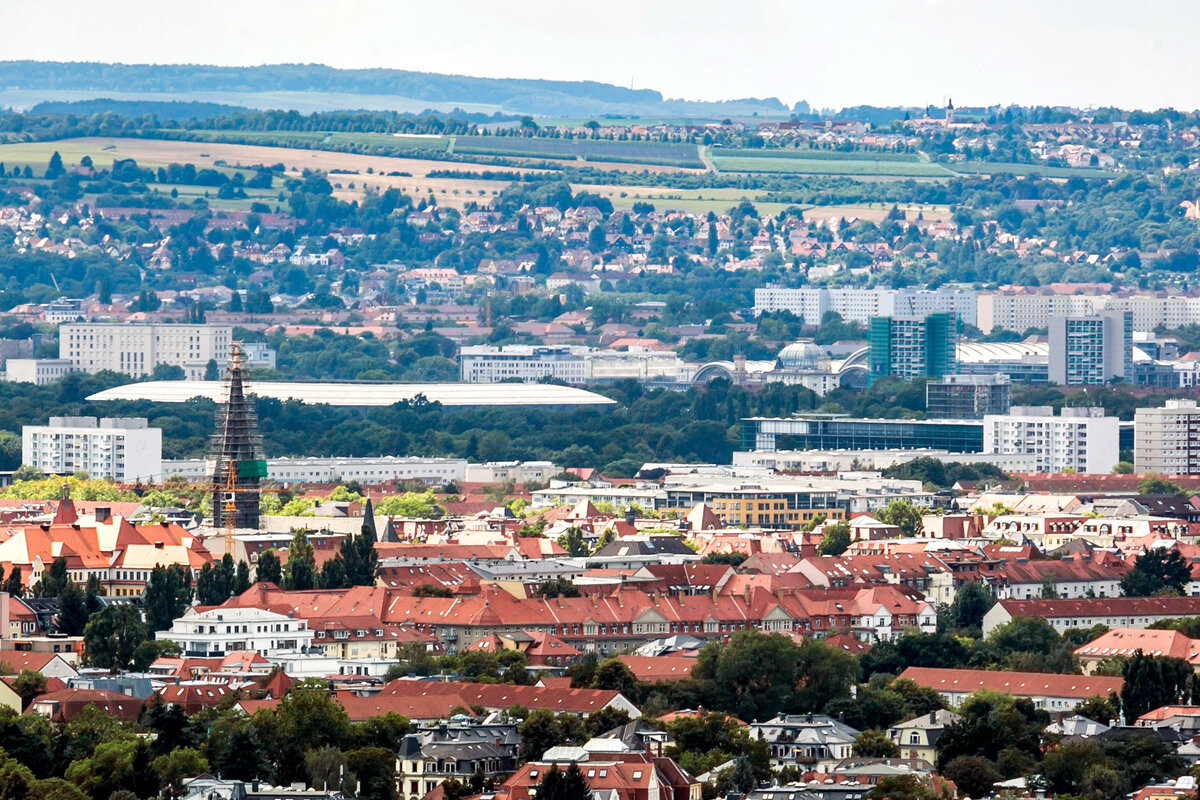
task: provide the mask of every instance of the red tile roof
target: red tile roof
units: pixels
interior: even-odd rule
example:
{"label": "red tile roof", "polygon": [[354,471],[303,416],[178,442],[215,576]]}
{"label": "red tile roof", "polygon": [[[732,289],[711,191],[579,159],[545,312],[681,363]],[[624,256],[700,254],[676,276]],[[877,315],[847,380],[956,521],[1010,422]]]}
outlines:
{"label": "red tile roof", "polygon": [[908,667],[898,677],[941,692],[966,693],[988,690],[1024,697],[1052,697],[1082,699],[1098,695],[1103,697],[1120,692],[1123,682],[1120,677],[1087,676],[1042,673]]}
{"label": "red tile roof", "polygon": [[1158,597],[1129,597],[1062,599],[999,600],[1001,607],[1014,617],[1025,617],[1038,616],[1046,618],[1111,616],[1187,616],[1200,615],[1200,597],[1176,596]]}
{"label": "red tile roof", "polygon": [[653,683],[686,679],[690,677],[691,671],[696,662],[696,658],[677,656],[659,656],[655,657],[628,655],[620,655],[619,660],[627,666],[637,679],[644,682]]}
{"label": "red tile roof", "polygon": [[1194,661],[1200,658],[1200,640],[1193,639],[1176,630],[1159,630],[1132,628],[1118,628],[1109,631],[1096,639],[1074,650],[1077,656],[1093,659],[1104,659],[1114,657],[1131,657],[1138,649],[1146,655],[1179,658]]}
{"label": "red tile roof", "polygon": [[142,708],[142,701],[116,692],[101,690],[69,689],[48,692],[35,698],[26,713],[42,713],[43,707],[47,710],[51,719],[58,721],[67,721],[83,711],[89,706],[93,706],[123,720],[133,720],[138,717]]}

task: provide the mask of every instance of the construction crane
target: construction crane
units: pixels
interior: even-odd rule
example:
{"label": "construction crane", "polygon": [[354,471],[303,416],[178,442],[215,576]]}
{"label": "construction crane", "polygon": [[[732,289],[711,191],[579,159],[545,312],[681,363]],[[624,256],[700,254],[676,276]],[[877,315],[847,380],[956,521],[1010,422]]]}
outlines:
{"label": "construction crane", "polygon": [[[283,494],[289,492],[287,488],[273,487],[238,487],[237,482],[241,465],[233,459],[228,459],[225,480],[219,484],[208,483],[192,484],[179,488],[214,495],[214,505],[219,500],[223,512],[224,528],[224,552],[233,555],[234,534],[237,508],[237,495],[248,493],[266,493]],[[162,483],[142,485],[159,489],[166,489]],[[255,469],[260,462],[250,462]]]}
{"label": "construction crane", "polygon": [[[224,484],[219,486],[215,485],[201,487],[207,493],[220,493],[222,506],[224,526],[224,552],[233,556],[234,534],[237,511],[237,495],[247,493],[283,493],[288,490],[281,488],[254,486],[256,487],[238,487],[237,479],[245,462],[240,463],[229,458],[226,471]],[[262,462],[250,462],[255,468]]]}

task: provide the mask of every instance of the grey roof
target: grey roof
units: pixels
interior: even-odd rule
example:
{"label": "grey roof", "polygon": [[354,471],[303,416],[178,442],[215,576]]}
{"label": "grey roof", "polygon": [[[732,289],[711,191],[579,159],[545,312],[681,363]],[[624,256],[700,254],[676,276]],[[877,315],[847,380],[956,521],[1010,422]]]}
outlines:
{"label": "grey roof", "polygon": [[703,646],[704,642],[695,637],[688,634],[677,634],[669,637],[654,640],[646,643],[635,649],[634,654],[640,656],[649,656],[654,657],[682,651],[691,651],[698,650]]}
{"label": "grey roof", "polygon": [[941,728],[958,721],[961,717],[948,709],[938,709],[937,711],[915,717],[892,726],[895,730],[910,729],[920,729]]}
{"label": "grey roof", "polygon": [[1111,728],[1107,725],[1079,715],[1073,715],[1050,724],[1045,730],[1049,733],[1057,734],[1067,737],[1089,737],[1098,736]]}
{"label": "grey roof", "polygon": [[752,736],[756,737],[761,733],[767,741],[776,741],[788,733],[789,741],[800,744],[835,744],[852,742],[861,732],[840,721],[824,715],[785,715],[781,714],[764,723],[752,723]]}
{"label": "grey roof", "polygon": [[644,556],[657,555],[679,555],[696,556],[695,551],[688,547],[681,537],[673,535],[627,537],[614,540],[592,555],[596,557],[616,557],[636,555]]}
{"label": "grey roof", "polygon": [[854,757],[840,762],[834,767],[833,771],[840,774],[863,776],[883,776],[933,772],[935,765],[924,759],[886,758],[876,758]]}
{"label": "grey roof", "polygon": [[512,755],[511,751],[490,742],[433,742],[422,745],[420,752],[423,758],[467,760],[502,758]]}

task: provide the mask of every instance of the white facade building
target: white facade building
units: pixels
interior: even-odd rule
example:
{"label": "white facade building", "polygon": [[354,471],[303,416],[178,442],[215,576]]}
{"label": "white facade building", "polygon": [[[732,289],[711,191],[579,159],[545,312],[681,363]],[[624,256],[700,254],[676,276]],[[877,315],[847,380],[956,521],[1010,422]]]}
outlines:
{"label": "white facade building", "polygon": [[508,380],[536,381],[546,377],[578,384],[585,381],[585,367],[582,355],[569,346],[538,346],[510,345],[499,347],[483,345],[461,347],[459,354],[462,381],[470,383],[496,383]]}
{"label": "white facade building", "polygon": [[182,367],[188,380],[202,380],[210,360],[215,362],[222,372],[229,362],[233,328],[227,325],[181,324],[74,323],[59,326],[60,359],[65,359],[81,371],[92,373],[108,370],[136,377],[148,377],[158,364]]}
{"label": "white facade building", "polygon": [[260,368],[275,369],[277,352],[272,348],[268,347],[265,343],[253,342],[246,342],[240,345],[247,366],[251,368]]}
{"label": "white facade building", "polygon": [[1152,472],[1162,474],[1200,474],[1200,408],[1195,400],[1174,399],[1167,400],[1164,408],[1138,408],[1134,417],[1134,470],[1139,473]]}
{"label": "white facade building", "polygon": [[24,426],[22,430],[22,463],[39,469],[48,474],[66,475],[83,471],[94,477],[124,482],[137,480],[158,481],[162,479],[162,429],[149,427],[146,418],[51,417],[47,426]]}
{"label": "white facade building", "polygon": [[777,286],[768,286],[754,290],[754,313],[789,311],[803,318],[807,325],[818,325],[825,314],[831,311],[838,313],[844,321],[866,324],[870,316],[924,317],[934,313],[956,313],[963,322],[974,325],[976,321],[976,296],[974,292],[948,288],[938,290],[841,288],[785,288]]}
{"label": "white facade building", "polygon": [[682,363],[674,351],[638,350],[603,350],[574,346],[540,346],[510,345],[501,347],[482,345],[461,347],[459,356],[462,381],[470,383],[496,383],[508,380],[536,381],[549,378],[573,384],[603,383],[622,379],[675,381],[679,379]]}
{"label": "white facade building", "polygon": [[[468,465],[465,459],[382,456],[378,457],[284,457],[267,459],[267,479],[281,483],[336,483],[355,479],[364,484],[373,484],[396,480],[405,481],[419,481],[439,486],[453,480],[460,481],[466,478]],[[200,480],[212,475],[214,465],[204,459],[184,459],[163,462],[162,471],[165,475],[179,475],[192,480]]]}
{"label": "white facade building", "polygon": [[547,483],[554,477],[562,472],[562,468],[549,461],[534,461],[524,462],[513,461],[509,462],[493,462],[478,464],[467,464],[466,469],[466,482],[493,484],[510,481],[517,483]]}
{"label": "white facade building", "polygon": [[13,382],[30,383],[38,385],[44,385],[54,382],[69,373],[77,370],[70,360],[63,359],[35,358],[28,359],[8,359],[5,364],[4,380]]}
{"label": "white facade building", "polygon": [[181,649],[185,657],[222,657],[233,651],[251,651],[268,658],[279,653],[299,651],[311,647],[314,634],[308,627],[305,620],[256,608],[218,608],[198,612],[192,607],[174,621],[170,630],[156,632],[156,639],[174,641]]}
{"label": "white facade building", "polygon": [[1059,473],[1069,468],[1079,473],[1108,474],[1119,460],[1119,420],[1115,417],[1106,417],[1102,408],[1062,408],[1059,416],[1055,416],[1050,406],[1026,407],[1014,406],[1007,415],[985,415],[983,432],[983,452],[989,454],[1033,456],[1037,473]]}
{"label": "white facade building", "polygon": [[1084,316],[1104,311],[1126,311],[1131,314],[1133,329],[1140,331],[1152,331],[1159,327],[1176,328],[1188,324],[1200,323],[1200,297],[1146,295],[1116,296],[1109,294],[1072,295],[1049,293],[990,293],[977,296],[978,326],[985,334],[997,329],[1021,333],[1030,328],[1044,327],[1049,316]]}

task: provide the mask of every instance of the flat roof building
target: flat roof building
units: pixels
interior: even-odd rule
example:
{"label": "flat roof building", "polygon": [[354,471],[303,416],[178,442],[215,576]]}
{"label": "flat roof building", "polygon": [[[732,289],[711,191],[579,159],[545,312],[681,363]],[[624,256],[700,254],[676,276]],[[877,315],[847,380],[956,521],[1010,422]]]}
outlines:
{"label": "flat roof building", "polygon": [[1048,327],[1049,353],[1048,379],[1051,383],[1061,385],[1103,385],[1115,380],[1133,381],[1132,356],[1132,318],[1129,312],[1105,311],[1086,316],[1051,316]]}
{"label": "flat roof building", "polygon": [[572,384],[604,383],[624,379],[674,382],[680,378],[681,362],[676,352],[644,349],[607,350],[565,345],[551,346],[508,345],[502,347],[480,345],[461,348],[459,354],[461,378],[466,383],[497,383],[508,380],[535,381],[551,378]]}
{"label": "flat roof building", "polygon": [[1163,408],[1136,408],[1134,419],[1134,466],[1137,473],[1152,472],[1162,474],[1200,474],[1200,408],[1195,400],[1185,399],[1167,400]]}
{"label": "flat roof building", "polygon": [[159,481],[162,477],[162,431],[158,428],[150,428],[146,418],[51,417],[46,426],[22,426],[22,463],[48,474],[63,475],[85,472],[92,478],[110,479],[120,482],[140,480]]}
{"label": "flat roof building", "polygon": [[1055,417],[1053,408],[1048,406],[1025,407],[1015,406],[1005,415],[986,415],[983,422],[984,453],[1034,456],[1037,473],[1059,473],[1069,470],[1081,473],[1108,474],[1119,460],[1120,425],[1116,417],[1105,416],[1102,408],[1062,408],[1059,415]]}
{"label": "flat roof building", "polygon": [[[562,407],[615,405],[615,401],[601,395],[578,388],[547,384],[501,383],[497,384],[441,383],[390,383],[246,381],[246,393],[262,397],[344,407],[377,407],[421,399],[450,407],[519,406]],[[195,398],[205,398],[219,402],[225,399],[226,385],[220,381],[147,381],[115,387],[88,396],[88,401],[141,400],[182,403]]]}
{"label": "flat roof building", "polygon": [[926,414],[931,419],[981,419],[987,414],[1002,414],[1008,411],[1012,403],[1012,381],[1009,376],[1001,374],[986,375],[948,375],[926,384]]}
{"label": "flat roof building", "polygon": [[905,379],[924,377],[940,377],[957,371],[956,350],[960,321],[954,314],[937,313],[922,317],[872,317],[868,323],[868,383],[889,376]]}
{"label": "flat roof building", "polygon": [[972,453],[983,452],[983,422],[976,420],[921,420],[853,418],[843,416],[814,414],[788,418],[746,418],[741,421],[742,449],[763,451],[812,449],[823,450],[857,449],[875,450],[930,449]]}
{"label": "flat roof building", "polygon": [[68,323],[59,327],[59,355],[79,370],[91,374],[107,370],[140,378],[149,377],[160,364],[182,368],[187,379],[196,380],[204,378],[210,362],[214,362],[219,374],[229,363],[232,343],[233,327],[228,325],[145,323]]}
{"label": "flat roof building", "polygon": [[[395,480],[424,482],[430,485],[440,486],[452,481],[463,481],[467,476],[467,463],[465,459],[382,456],[378,457],[284,457],[267,459],[267,479],[281,483],[334,483],[353,479],[364,484],[382,483]],[[203,480],[213,473],[213,464],[205,458],[163,461],[163,475],[180,475],[191,480]]]}
{"label": "flat roof building", "polygon": [[13,358],[7,360],[5,364],[4,380],[12,382],[31,383],[37,385],[45,385],[60,379],[70,372],[78,371],[70,360],[57,358]]}

